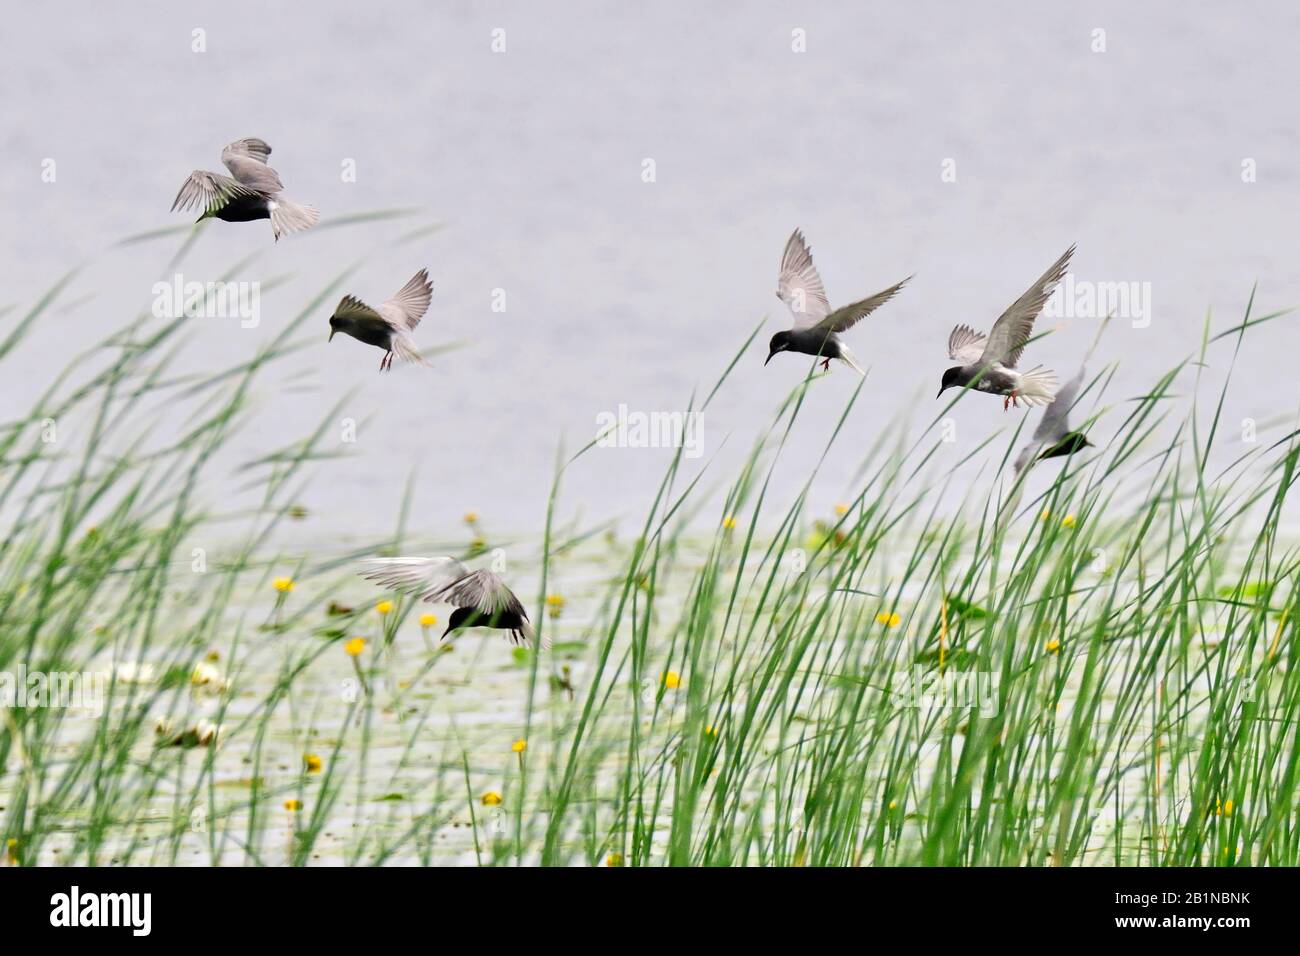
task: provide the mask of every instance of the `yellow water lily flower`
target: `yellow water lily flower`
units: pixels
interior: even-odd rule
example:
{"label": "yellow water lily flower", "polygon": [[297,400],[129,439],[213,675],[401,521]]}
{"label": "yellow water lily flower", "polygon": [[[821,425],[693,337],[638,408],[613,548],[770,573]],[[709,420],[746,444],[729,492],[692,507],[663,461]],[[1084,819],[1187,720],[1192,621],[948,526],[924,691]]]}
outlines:
{"label": "yellow water lily flower", "polygon": [[473,510],[469,510],[464,514],[463,519],[464,523],[471,526],[475,525],[479,521],[479,516],[477,512]]}
{"label": "yellow water lily flower", "polygon": [[607,857],[605,863],[606,867],[621,867],[623,864],[623,856],[619,853],[610,853]]}
{"label": "yellow water lily flower", "polygon": [[835,513],[840,516],[845,515],[849,509],[849,505],[842,503],[837,503],[834,507]]}
{"label": "yellow water lily flower", "polygon": [[1050,653],[1058,652],[1061,646],[1060,641],[1056,639],[1050,639],[1045,646],[1046,650]]}
{"label": "yellow water lily flower", "polygon": [[423,628],[430,628],[436,626],[438,620],[435,614],[426,613],[419,616],[419,625]]}
{"label": "yellow water lily flower", "polygon": [[521,738],[514,741],[511,748],[514,753],[522,753],[526,750],[527,744],[525,740]]}
{"label": "yellow water lily flower", "polygon": [[677,689],[680,685],[680,677],[675,671],[667,671],[663,676],[663,685],[668,689]]}
{"label": "yellow water lily flower", "polygon": [[546,597],[545,602],[548,612],[553,617],[559,617],[565,606],[566,602],[565,598],[561,595],[557,594],[551,594]]}
{"label": "yellow water lily flower", "polygon": [[392,601],[388,600],[381,600],[376,605],[376,610],[381,616],[389,614],[393,609],[394,606]]}
{"label": "yellow water lily flower", "polygon": [[287,593],[293,591],[296,586],[296,582],[290,577],[277,577],[272,581],[272,585],[275,590],[280,593]]}
{"label": "yellow water lily flower", "polygon": [[290,798],[284,802],[284,808],[289,811],[292,812],[300,811],[302,808],[302,804],[300,800]]}
{"label": "yellow water lily flower", "polygon": [[731,531],[736,529],[737,525],[736,517],[728,515],[723,519],[722,526],[725,531]]}
{"label": "yellow water lily flower", "polygon": [[502,797],[497,791],[487,791],[481,797],[481,803],[485,806],[499,806],[502,802]]}
{"label": "yellow water lily flower", "polygon": [[1074,514],[1070,513],[1063,518],[1061,522],[1062,526],[1066,528],[1073,528],[1076,524],[1076,518]]}
{"label": "yellow water lily flower", "polygon": [[211,664],[204,661],[196,664],[191,674],[190,681],[193,686],[222,685],[223,681],[219,670]]}
{"label": "yellow water lily flower", "polygon": [[305,754],[304,761],[305,768],[308,773],[316,773],[321,771],[323,764],[322,760],[317,754]]}
{"label": "yellow water lily flower", "polygon": [[358,657],[364,650],[366,646],[366,639],[362,637],[355,637],[346,642],[344,649],[347,654],[354,658]]}
{"label": "yellow water lily flower", "polygon": [[897,627],[901,622],[901,616],[895,612],[881,612],[876,617],[877,622],[889,628]]}

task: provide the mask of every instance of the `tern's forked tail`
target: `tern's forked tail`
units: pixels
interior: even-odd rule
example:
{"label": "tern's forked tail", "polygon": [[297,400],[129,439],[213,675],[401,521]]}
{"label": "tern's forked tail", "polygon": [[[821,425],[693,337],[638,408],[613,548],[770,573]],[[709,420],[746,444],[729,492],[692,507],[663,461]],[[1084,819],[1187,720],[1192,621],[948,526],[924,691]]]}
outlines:
{"label": "tern's forked tail", "polygon": [[1039,366],[1020,375],[1019,381],[1015,388],[1016,398],[1030,405],[1047,405],[1053,401],[1058,387],[1057,377],[1052,370]]}
{"label": "tern's forked tail", "polygon": [[416,364],[425,367],[432,367],[431,363],[425,359],[412,339],[399,331],[393,334],[390,347],[395,354],[404,361],[412,364]]}
{"label": "tern's forked tail", "polygon": [[848,347],[841,342],[839,346],[840,353],[839,358],[846,364],[861,375],[865,377],[865,372],[863,368],[859,366],[853,354]]}
{"label": "tern's forked tail", "polygon": [[284,234],[307,230],[319,221],[319,213],[314,207],[298,204],[281,196],[269,201],[270,218],[276,241]]}

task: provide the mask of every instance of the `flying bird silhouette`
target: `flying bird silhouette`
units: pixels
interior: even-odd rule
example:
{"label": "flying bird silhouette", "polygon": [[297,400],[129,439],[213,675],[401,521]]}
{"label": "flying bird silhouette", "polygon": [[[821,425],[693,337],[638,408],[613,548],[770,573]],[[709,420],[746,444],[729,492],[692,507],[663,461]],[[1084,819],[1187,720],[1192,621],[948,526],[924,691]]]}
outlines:
{"label": "flying bird silhouette", "polygon": [[1034,462],[1074,454],[1093,445],[1083,433],[1069,429],[1068,419],[1070,411],[1076,401],[1086,375],[1086,365],[1081,365],[1077,375],[1059,390],[1050,404],[1046,407],[1029,443],[1022,448],[1014,463],[1014,471],[1017,476]]}
{"label": "flying bird silhouette", "polygon": [[911,276],[872,296],[831,312],[822,281],[813,261],[811,252],[800,230],[796,229],[787,242],[782,258],[776,296],[789,307],[794,317],[794,326],[791,330],[778,332],[771,338],[765,366],[778,352],[788,351],[822,357],[822,368],[828,370],[831,358],[839,359],[860,374],[865,373],[838,334],[847,330],[889,300],[910,280]]}
{"label": "flying bird silhouette", "polygon": [[340,331],[362,342],[386,350],[379,367],[381,371],[391,368],[392,358],[395,353],[408,362],[431,368],[408,333],[416,328],[429,307],[432,293],[432,284],[425,269],[421,269],[392,297],[374,309],[352,295],[344,295],[330,319],[331,330],[328,342]]}
{"label": "flying bird silhouette", "polygon": [[[486,569],[472,571],[457,559],[447,556],[370,558],[361,564],[360,576],[391,589],[415,594],[424,602],[452,604],[456,607],[441,638],[461,628],[484,627],[507,631],[510,643],[529,646],[536,636],[523,605],[497,575]],[[549,639],[543,639],[542,649],[550,648]]]}
{"label": "flying bird silhouette", "polygon": [[308,229],[318,221],[320,215],[313,207],[298,204],[284,197],[282,184],[278,173],[266,163],[272,148],[259,138],[245,138],[227,145],[222,152],[222,161],[233,176],[198,170],[191,173],[174,200],[172,211],[203,208],[198,221],[214,217],[231,223],[270,219],[276,241],[284,234]]}
{"label": "flying bird silhouette", "polygon": [[997,319],[988,337],[964,324],[952,329],[948,344],[949,357],[961,364],[945,370],[937,397],[950,387],[971,387],[979,391],[1004,396],[1004,411],[1013,402],[1018,408],[1020,399],[1032,406],[1051,403],[1058,383],[1055,373],[1040,366],[1023,373],[1015,370],[1022,352],[1032,332],[1034,322],[1066,271],[1075,248],[1074,244],[1021,296]]}

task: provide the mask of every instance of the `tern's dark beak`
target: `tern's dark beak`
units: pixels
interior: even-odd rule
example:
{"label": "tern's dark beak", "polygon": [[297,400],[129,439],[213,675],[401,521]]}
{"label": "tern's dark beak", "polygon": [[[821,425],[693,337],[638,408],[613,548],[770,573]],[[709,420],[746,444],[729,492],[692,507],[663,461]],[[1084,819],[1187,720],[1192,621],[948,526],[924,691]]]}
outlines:
{"label": "tern's dark beak", "polygon": [[764,363],[764,367],[769,363],[771,359],[779,350],[774,350],[769,353]]}
{"label": "tern's dark beak", "polygon": [[936,399],[940,397],[946,389],[946,387],[941,387],[937,394],[936,395]]}
{"label": "tern's dark beak", "polygon": [[335,329],[331,328],[330,334],[328,340],[327,338],[327,343],[331,341],[336,331]]}

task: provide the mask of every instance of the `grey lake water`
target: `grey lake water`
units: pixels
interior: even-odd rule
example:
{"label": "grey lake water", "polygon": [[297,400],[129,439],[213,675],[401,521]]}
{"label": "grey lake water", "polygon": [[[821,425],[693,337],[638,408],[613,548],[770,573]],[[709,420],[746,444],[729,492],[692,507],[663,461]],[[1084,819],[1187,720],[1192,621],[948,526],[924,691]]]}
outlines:
{"label": "grey lake water", "polygon": [[[413,470],[415,524],[439,535],[471,507],[497,526],[528,533],[541,527],[556,452],[593,439],[601,413],[673,411],[707,392],[756,323],[768,321],[702,419],[699,450],[723,482],[808,365],[785,355],[763,368],[767,338],[789,318],[773,294],[782,246],[795,226],[805,230],[834,305],[917,274],[904,292],[846,336],[871,375],[813,490],[827,504],[848,495],[862,453],[885,423],[904,415],[917,433],[933,419],[948,330],[959,321],[985,328],[1073,241],[1078,283],[1132,283],[1138,299],[1102,338],[1096,364],[1120,363],[1105,402],[1120,407],[1198,345],[1207,312],[1218,329],[1238,322],[1256,282],[1258,313],[1292,306],[1300,295],[1294,231],[1300,219],[1300,152],[1291,115],[1300,9],[1291,4],[1092,3],[1087,10],[1030,3],[790,4],[273,4],[233,2],[25,5],[8,10],[0,67],[7,116],[0,132],[0,248],[6,328],[71,266],[85,268],[5,367],[0,403],[21,412],[71,355],[149,307],[159,278],[210,281],[247,255],[260,254],[232,278],[265,284],[256,328],[227,317],[194,320],[179,368],[218,368],[250,356],[344,268],[357,266],[345,288],[374,304],[426,265],[436,286],[431,310],[416,334],[422,346],[461,343],[426,369],[377,370],[379,352],[347,339],[325,345],[332,295],[260,392],[254,420],[221,464],[230,468],[308,433],[340,395],[358,434],[303,493],[318,535],[374,536],[388,529]],[[190,221],[167,207],[191,169],[220,169],[221,146],[245,135],[269,140],[289,197],[318,206],[323,223],[383,207],[416,210],[404,218],[308,232],[273,244],[267,223],[211,224],[177,270],[166,265],[181,235],[115,248],[118,239]],[[1294,323],[1284,320],[1251,331],[1224,412],[1231,431],[1250,418],[1264,438],[1282,435],[1297,411]],[[565,513],[637,523],[672,452],[666,449],[597,448],[565,476]],[[858,379],[844,367],[816,383],[774,478],[774,499],[785,503],[803,483]],[[1041,324],[1058,331],[1031,346],[1031,358],[1071,375],[1098,328],[1096,308],[1080,301]],[[1018,417],[973,394],[956,406],[952,463]],[[1211,351],[1207,381],[1221,381],[1232,352],[1223,344]]]}

